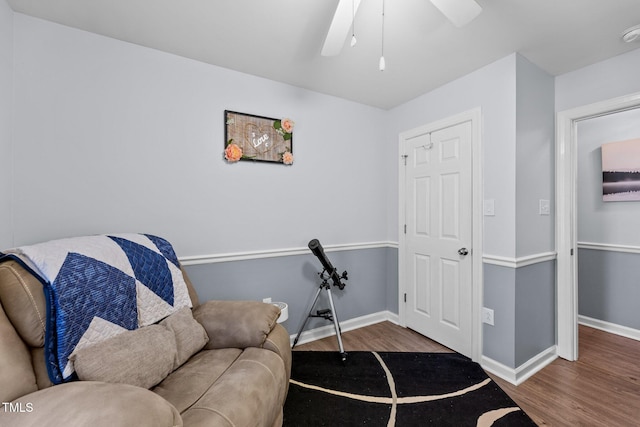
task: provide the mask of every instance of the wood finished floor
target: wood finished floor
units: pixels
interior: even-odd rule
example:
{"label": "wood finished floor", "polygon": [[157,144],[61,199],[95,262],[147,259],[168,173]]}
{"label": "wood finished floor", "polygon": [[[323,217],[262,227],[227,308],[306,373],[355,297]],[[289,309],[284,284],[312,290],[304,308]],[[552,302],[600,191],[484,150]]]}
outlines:
{"label": "wood finished floor", "polygon": [[[579,327],[579,360],[575,362],[557,359],[525,382],[517,387],[495,376],[490,375],[521,408],[540,426],[590,426],[623,427],[640,426],[640,342],[583,326]],[[451,352],[451,350],[413,331],[388,322],[383,322],[341,334],[345,351],[396,351],[419,352]],[[338,345],[335,336],[297,346],[293,351],[337,351]]]}

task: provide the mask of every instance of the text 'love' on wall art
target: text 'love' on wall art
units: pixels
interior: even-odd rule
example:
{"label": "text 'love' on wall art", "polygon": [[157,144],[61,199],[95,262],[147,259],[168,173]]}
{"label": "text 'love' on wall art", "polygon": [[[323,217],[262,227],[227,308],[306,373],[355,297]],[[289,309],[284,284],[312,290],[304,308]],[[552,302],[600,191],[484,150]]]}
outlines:
{"label": "text 'love' on wall art", "polygon": [[293,139],[293,121],[287,118],[277,119],[225,110],[225,147],[224,156],[227,162],[234,162],[245,160],[271,162],[289,165],[293,163],[292,145]]}

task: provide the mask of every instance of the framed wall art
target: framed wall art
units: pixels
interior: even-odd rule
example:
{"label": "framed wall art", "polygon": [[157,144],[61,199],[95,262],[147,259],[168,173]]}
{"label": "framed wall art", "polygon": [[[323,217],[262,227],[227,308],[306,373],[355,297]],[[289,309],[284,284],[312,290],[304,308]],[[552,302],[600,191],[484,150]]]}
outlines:
{"label": "framed wall art", "polygon": [[231,163],[244,160],[279,163],[289,165],[293,164],[293,121],[288,118],[277,119],[225,110],[224,114],[225,126],[225,147],[224,156],[227,162]]}
{"label": "framed wall art", "polygon": [[640,201],[640,139],[633,139],[625,141],[615,142],[603,144],[601,148],[602,158],[602,178],[603,201],[607,202],[612,201]]}

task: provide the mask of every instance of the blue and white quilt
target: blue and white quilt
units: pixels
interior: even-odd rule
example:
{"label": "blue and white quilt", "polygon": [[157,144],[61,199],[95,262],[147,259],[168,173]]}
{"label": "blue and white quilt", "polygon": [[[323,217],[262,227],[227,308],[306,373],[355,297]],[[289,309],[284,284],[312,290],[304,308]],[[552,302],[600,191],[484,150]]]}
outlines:
{"label": "blue and white quilt", "polygon": [[45,349],[50,379],[56,384],[72,379],[74,371],[73,364],[69,359],[74,351],[129,330],[155,323],[185,306],[192,306],[187,287],[171,244],[162,238],[143,234],[112,234],[63,239],[9,250],[4,255],[21,261],[39,275],[44,287],[47,304],[47,324],[45,338]]}

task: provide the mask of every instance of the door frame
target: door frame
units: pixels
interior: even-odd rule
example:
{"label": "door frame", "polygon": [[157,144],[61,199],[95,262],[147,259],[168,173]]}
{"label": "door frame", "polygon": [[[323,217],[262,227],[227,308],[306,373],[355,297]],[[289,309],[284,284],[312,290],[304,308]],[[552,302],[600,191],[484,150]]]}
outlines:
{"label": "door frame", "polygon": [[416,136],[470,121],[472,129],[471,141],[472,169],[472,238],[470,254],[472,258],[472,359],[477,362],[481,361],[482,353],[482,328],[481,313],[483,301],[483,247],[483,227],[482,204],[483,197],[482,144],[482,109],[478,107],[471,110],[409,130],[399,133],[399,139],[398,174],[399,184],[399,203],[398,234],[399,238],[398,255],[398,288],[399,322],[401,326],[406,327],[406,307],[403,296],[406,291],[406,281],[404,267],[406,260],[406,236],[404,232],[404,227],[406,215],[406,196],[404,158],[405,150],[405,141]]}
{"label": "door frame", "polygon": [[578,175],[577,166],[577,124],[581,121],[640,107],[640,92],[562,111],[556,114],[556,169],[555,173],[556,189],[556,225],[555,229],[557,258],[556,262],[557,310],[557,355],[569,361],[575,361],[578,357],[578,327],[577,232],[577,200],[576,191]]}

